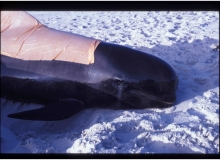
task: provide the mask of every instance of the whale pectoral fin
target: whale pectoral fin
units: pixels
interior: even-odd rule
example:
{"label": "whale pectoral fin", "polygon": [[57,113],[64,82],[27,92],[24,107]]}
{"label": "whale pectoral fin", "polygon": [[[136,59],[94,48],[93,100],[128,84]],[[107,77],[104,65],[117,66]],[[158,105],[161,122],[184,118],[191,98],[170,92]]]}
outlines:
{"label": "whale pectoral fin", "polygon": [[84,105],[84,103],[75,99],[70,99],[72,100],[62,100],[56,101],[47,105],[44,107],[43,108],[26,111],[21,112],[8,115],[8,117],[13,118],[27,120],[49,121],[53,121],[65,119],[70,117],[79,111],[83,109]]}

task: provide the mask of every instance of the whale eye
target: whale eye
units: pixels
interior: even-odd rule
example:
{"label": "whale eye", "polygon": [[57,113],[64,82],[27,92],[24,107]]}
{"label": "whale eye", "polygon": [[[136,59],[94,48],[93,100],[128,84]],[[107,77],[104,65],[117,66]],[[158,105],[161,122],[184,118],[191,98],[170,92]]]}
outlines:
{"label": "whale eye", "polygon": [[117,78],[114,78],[114,79],[113,87],[115,88],[114,93],[117,98],[120,99],[123,97],[123,93],[125,88],[125,84],[123,80],[119,78],[115,77]]}
{"label": "whale eye", "polygon": [[114,78],[116,79],[114,79],[118,86],[124,85],[122,84],[125,82],[121,79],[117,77]]}
{"label": "whale eye", "polygon": [[114,87],[119,88],[127,89],[130,85],[130,83],[129,83],[123,79],[119,78],[116,77],[114,80]]}

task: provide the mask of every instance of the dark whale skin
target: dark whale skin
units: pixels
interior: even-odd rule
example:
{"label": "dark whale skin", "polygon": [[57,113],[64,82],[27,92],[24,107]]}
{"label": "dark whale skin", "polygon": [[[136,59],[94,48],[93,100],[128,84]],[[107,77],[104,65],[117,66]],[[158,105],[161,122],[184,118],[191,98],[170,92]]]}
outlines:
{"label": "dark whale skin", "polygon": [[[136,50],[126,47],[105,42],[101,42],[96,49],[94,55],[94,63],[89,65],[75,63],[62,61],[27,61],[13,58],[1,55],[1,97],[18,101],[44,104],[45,108],[49,108],[47,114],[52,114],[49,119],[46,115],[42,115],[43,111],[45,113],[43,108],[39,111],[39,115],[33,110],[31,114],[35,113],[36,117],[32,119],[30,112],[20,113],[16,113],[8,116],[14,118],[36,120],[57,120],[67,118],[84,108],[95,107],[118,109],[132,109],[161,108],[170,107],[175,103],[176,97],[175,93],[178,85],[178,78],[173,68],[165,61],[155,56]],[[58,112],[63,109],[54,109],[63,107],[62,102],[69,106],[62,113],[62,117]],[[71,109],[71,113],[67,112]]]}

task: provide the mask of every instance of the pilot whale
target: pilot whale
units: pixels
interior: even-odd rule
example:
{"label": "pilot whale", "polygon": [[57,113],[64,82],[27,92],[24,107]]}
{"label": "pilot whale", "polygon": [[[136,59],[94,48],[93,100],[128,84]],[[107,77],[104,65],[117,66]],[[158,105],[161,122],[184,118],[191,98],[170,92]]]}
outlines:
{"label": "pilot whale", "polygon": [[8,115],[9,117],[27,120],[53,121],[68,118],[84,108],[95,107],[118,109],[134,109],[157,108],[163,108],[172,106],[175,102],[176,98],[176,91],[178,83],[178,78],[176,73],[172,66],[160,58],[150,54],[123,46],[104,42],[100,42],[94,52],[94,63],[88,65],[71,62],[55,60],[26,60],[18,59],[5,55],[1,55],[1,97],[18,101],[43,104],[45,107],[38,109],[25,111]]}

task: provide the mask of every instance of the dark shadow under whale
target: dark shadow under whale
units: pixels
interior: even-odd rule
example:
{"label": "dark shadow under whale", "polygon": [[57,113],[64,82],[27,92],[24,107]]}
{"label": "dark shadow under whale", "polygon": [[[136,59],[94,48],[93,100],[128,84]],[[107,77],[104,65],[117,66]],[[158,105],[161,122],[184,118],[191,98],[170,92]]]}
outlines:
{"label": "dark shadow under whale", "polygon": [[175,93],[178,83],[178,78],[173,68],[167,63],[161,59],[155,56],[123,46],[101,42],[96,49],[94,55],[95,60],[93,64],[87,65],[77,63],[53,60],[51,61],[28,61],[9,57],[1,55],[1,97],[18,101],[44,104],[46,106],[39,109],[11,114],[8,117],[30,120],[58,120],[68,118],[84,108],[93,107],[97,107],[117,109],[132,109],[155,108],[162,108],[171,106],[175,103],[176,97]]}

